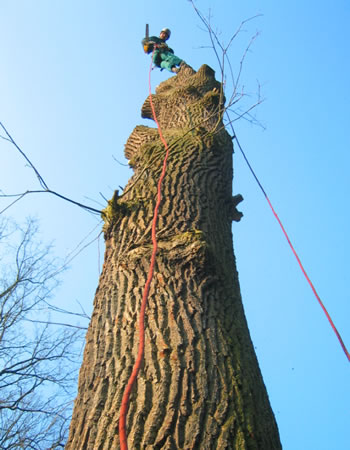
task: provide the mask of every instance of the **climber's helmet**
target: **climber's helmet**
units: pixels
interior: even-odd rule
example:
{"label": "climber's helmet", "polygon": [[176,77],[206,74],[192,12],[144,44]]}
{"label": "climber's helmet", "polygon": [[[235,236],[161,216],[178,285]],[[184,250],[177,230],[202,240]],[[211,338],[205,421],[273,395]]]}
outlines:
{"label": "climber's helmet", "polygon": [[163,28],[160,33],[160,38],[164,40],[168,40],[170,37],[171,33],[170,29],[166,28]]}

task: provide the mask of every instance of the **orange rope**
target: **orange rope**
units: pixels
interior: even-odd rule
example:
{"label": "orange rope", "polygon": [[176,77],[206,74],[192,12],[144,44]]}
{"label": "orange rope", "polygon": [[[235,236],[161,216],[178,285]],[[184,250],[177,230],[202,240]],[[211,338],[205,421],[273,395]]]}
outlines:
{"label": "orange rope", "polygon": [[167,161],[169,154],[169,148],[166,141],[163,136],[159,123],[157,119],[152,98],[151,85],[151,81],[152,61],[151,63],[149,73],[149,94],[151,107],[154,119],[157,125],[160,138],[166,150],[161,174],[158,182],[157,193],[157,198],[154,213],[151,232],[153,247],[148,275],[143,294],[141,305],[139,321],[139,344],[137,357],[131,374],[124,392],[121,404],[119,423],[119,432],[120,446],[121,450],[128,450],[126,430],[126,418],[128,410],[130,394],[135,383],[144,357],[145,333],[145,314],[150,286],[153,276],[156,258],[157,249],[156,228],[158,216],[158,212],[161,201],[161,191],[162,183],[166,173]]}

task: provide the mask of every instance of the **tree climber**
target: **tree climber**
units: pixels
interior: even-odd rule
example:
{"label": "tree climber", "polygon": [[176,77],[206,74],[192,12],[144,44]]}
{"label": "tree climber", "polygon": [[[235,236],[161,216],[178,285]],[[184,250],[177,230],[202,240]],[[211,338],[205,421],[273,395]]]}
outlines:
{"label": "tree climber", "polygon": [[146,36],[142,41],[142,43],[145,53],[153,53],[153,61],[156,66],[161,68],[161,70],[166,69],[171,72],[178,73],[180,69],[178,66],[183,62],[180,58],[174,55],[174,51],[165,43],[170,38],[171,32],[167,27],[161,30],[159,38],[155,36],[150,37]]}

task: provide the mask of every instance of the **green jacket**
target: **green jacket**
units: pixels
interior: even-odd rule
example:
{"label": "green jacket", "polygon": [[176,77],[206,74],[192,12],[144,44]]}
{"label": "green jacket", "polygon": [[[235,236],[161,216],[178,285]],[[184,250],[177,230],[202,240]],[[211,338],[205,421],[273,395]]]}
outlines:
{"label": "green jacket", "polygon": [[144,38],[142,41],[142,44],[145,52],[149,54],[150,53],[154,52],[153,55],[153,61],[156,66],[160,67],[160,66],[162,59],[160,55],[162,53],[169,53],[174,54],[173,50],[167,46],[166,41],[155,36],[152,36],[148,38]]}

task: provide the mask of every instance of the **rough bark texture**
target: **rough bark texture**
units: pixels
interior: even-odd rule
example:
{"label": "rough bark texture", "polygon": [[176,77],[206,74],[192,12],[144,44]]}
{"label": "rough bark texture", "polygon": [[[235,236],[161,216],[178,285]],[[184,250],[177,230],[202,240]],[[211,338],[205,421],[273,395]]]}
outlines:
{"label": "rough bark texture", "polygon": [[[220,86],[209,66],[202,66],[197,73],[185,65],[179,74],[160,84],[153,98],[159,122],[170,149],[167,174],[163,186],[163,194],[157,234],[159,246],[156,267],[147,309],[145,356],[143,365],[131,397],[127,423],[129,449],[281,449],[279,435],[251,341],[243,309],[232,244],[231,221],[241,219],[235,207],[242,197],[232,197],[232,139],[221,125],[218,110],[221,105]],[[165,151],[155,128],[137,125],[126,143],[125,153],[135,171],[121,198],[115,194],[104,214],[106,246],[105,261],[95,299],[93,316],[87,333],[85,350],[67,449],[119,449],[118,422],[121,399],[137,353],[139,308],[151,256],[151,224],[156,197],[156,188]],[[141,109],[143,118],[153,118],[148,98]]]}

